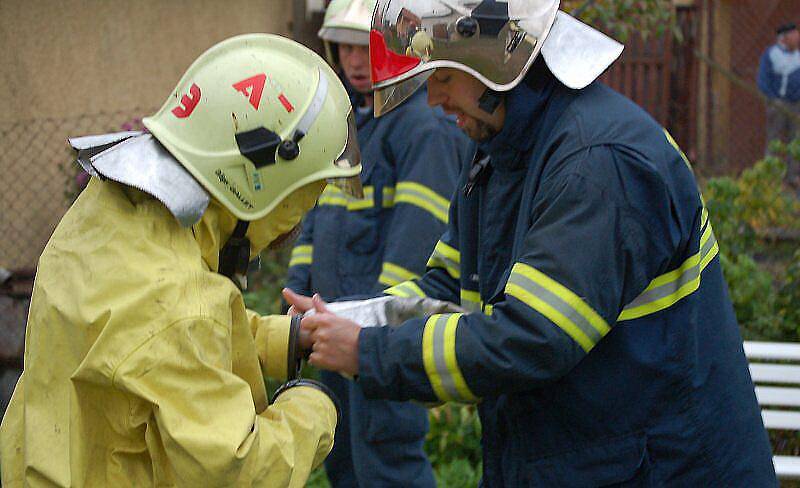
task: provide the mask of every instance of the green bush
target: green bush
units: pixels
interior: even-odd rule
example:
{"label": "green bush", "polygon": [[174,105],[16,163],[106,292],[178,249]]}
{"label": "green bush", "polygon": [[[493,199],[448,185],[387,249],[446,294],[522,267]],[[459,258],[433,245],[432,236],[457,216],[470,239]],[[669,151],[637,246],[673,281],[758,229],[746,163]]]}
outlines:
{"label": "green bush", "polygon": [[788,145],[773,143],[771,150],[774,155],[759,161],[737,178],[723,177],[709,180],[705,185],[704,194],[712,225],[720,247],[720,260],[744,339],[753,340],[800,341],[800,322],[800,253],[797,249],[800,232],[800,204],[796,197],[783,189],[783,181],[786,170],[785,157],[792,155],[799,156],[800,140]]}

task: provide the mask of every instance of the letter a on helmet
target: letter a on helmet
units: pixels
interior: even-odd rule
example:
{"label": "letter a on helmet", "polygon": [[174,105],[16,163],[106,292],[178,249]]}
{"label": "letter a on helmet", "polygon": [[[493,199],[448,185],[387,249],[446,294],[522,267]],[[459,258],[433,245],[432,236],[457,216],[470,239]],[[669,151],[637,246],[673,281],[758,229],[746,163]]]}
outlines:
{"label": "letter a on helmet", "polygon": [[375,89],[375,115],[379,116],[397,106],[423,84],[436,68],[443,67],[458,69],[474,76],[490,89],[501,92],[511,90],[523,79],[536,57],[541,53],[553,74],[568,87],[578,89],[585,87],[600,75],[622,53],[623,45],[559,10],[559,0],[378,0],[373,16],[370,37],[370,53],[372,82]]}
{"label": "letter a on helmet", "polygon": [[336,75],[324,60],[307,48],[291,40],[276,35],[250,34],[232,38],[213,46],[192,64],[160,110],[142,121],[155,137],[191,174],[205,189],[239,219],[249,221],[261,218],[293,191],[313,181],[328,180],[357,196],[360,192],[360,157],[356,140],[354,119],[347,94]]}

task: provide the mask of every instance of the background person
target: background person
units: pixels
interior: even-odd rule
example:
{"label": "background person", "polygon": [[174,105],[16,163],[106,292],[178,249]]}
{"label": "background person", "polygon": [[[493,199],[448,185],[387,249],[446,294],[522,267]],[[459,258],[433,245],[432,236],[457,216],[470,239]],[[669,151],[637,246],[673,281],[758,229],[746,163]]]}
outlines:
{"label": "background person", "polygon": [[[334,188],[327,188],[315,209],[304,218],[303,231],[294,248],[286,286],[302,294],[318,293],[331,300],[347,296],[375,293],[421,274],[437,240],[445,230],[449,200],[454,190],[458,172],[466,164],[469,141],[440,110],[427,107],[424,90],[412,96],[387,117],[374,119],[368,44],[374,0],[335,0],[329,5],[320,33],[331,65],[335,67],[349,92],[356,116],[363,168],[364,199],[348,199]],[[435,486],[432,470],[422,448],[428,427],[427,411],[416,404],[366,399],[358,386],[336,373],[322,372],[322,381],[333,389],[342,402],[343,418],[337,430],[333,451],[325,463],[328,478],[335,487],[416,486]]]}
{"label": "background person", "polygon": [[[760,90],[767,98],[766,114],[767,148],[772,140],[778,140],[787,143],[800,136],[800,34],[795,23],[787,23],[777,28],[777,42],[765,50],[760,61],[757,83]],[[789,157],[786,180],[795,190],[800,191],[800,163]]]}

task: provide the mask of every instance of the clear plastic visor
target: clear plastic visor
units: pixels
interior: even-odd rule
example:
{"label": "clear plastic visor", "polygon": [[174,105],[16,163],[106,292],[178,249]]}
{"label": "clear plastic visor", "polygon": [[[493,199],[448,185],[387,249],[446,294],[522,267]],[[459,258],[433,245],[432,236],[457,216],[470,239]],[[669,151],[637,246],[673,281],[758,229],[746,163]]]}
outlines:
{"label": "clear plastic visor", "polygon": [[[348,118],[348,123],[347,142],[342,153],[333,164],[340,169],[348,169],[360,167],[361,156],[359,147],[356,136],[357,132],[354,113],[351,108]],[[349,177],[329,178],[327,181],[340,189],[347,194],[355,198],[359,199],[363,198],[363,190],[360,178],[360,173]]]}
{"label": "clear plastic visor", "polygon": [[374,104],[373,108],[375,117],[378,117],[388,112],[399,105],[408,98],[422,86],[433,73],[435,69],[430,69],[398,83],[382,88],[376,88],[374,91]]}

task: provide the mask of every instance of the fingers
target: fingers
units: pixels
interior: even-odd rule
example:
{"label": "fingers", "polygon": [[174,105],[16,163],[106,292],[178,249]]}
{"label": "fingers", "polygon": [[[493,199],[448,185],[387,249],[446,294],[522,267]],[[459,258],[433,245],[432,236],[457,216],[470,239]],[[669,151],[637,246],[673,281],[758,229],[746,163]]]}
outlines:
{"label": "fingers", "polygon": [[300,295],[287,288],[283,288],[282,294],[287,303],[290,304],[290,315],[293,308],[295,313],[304,313],[313,308],[312,298]]}
{"label": "fingers", "polygon": [[326,304],[319,295],[320,294],[315,294],[312,298],[312,303],[316,312],[319,313],[329,313]]}

